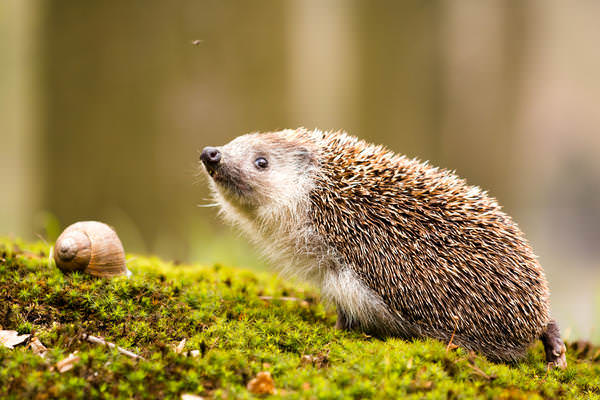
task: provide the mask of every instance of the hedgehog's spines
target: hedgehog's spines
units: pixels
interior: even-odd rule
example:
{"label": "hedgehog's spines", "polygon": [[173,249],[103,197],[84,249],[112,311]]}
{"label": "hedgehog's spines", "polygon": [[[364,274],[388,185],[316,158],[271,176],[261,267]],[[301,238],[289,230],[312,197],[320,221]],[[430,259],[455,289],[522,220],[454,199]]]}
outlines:
{"label": "hedgehog's spines", "polygon": [[[434,167],[425,162],[395,154],[382,146],[376,146],[342,132],[300,129],[244,136],[223,147],[224,157],[232,168],[240,169],[256,188],[242,201],[255,204],[245,216],[236,217],[240,200],[227,194],[216,185],[218,199],[231,220],[244,220],[241,224],[257,243],[264,247],[271,258],[281,264],[286,261],[285,273],[296,273],[320,286],[324,297],[337,305],[343,324],[380,335],[432,337],[447,341],[454,334],[453,342],[469,349],[479,351],[496,360],[514,360],[520,358],[529,344],[538,338],[549,323],[549,293],[545,276],[535,256],[516,223],[502,211],[496,200],[478,187],[469,185],[451,171]],[[261,175],[245,166],[245,155],[257,150],[271,156],[274,161],[270,175]],[[308,164],[289,156],[296,147],[312,153]]]}

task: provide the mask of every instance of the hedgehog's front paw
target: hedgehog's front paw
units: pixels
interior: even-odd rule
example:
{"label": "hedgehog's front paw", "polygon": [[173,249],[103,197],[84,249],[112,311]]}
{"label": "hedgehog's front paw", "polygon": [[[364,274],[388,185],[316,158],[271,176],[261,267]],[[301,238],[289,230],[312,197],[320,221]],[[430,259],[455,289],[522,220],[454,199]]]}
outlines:
{"label": "hedgehog's front paw", "polygon": [[344,314],[338,310],[337,314],[337,318],[335,328],[338,330],[346,330],[348,329],[347,325],[347,321]]}
{"label": "hedgehog's front paw", "polygon": [[341,308],[339,305],[337,308],[337,312],[336,329],[341,330],[352,330],[353,328],[353,324],[351,323],[351,319],[347,316]]}

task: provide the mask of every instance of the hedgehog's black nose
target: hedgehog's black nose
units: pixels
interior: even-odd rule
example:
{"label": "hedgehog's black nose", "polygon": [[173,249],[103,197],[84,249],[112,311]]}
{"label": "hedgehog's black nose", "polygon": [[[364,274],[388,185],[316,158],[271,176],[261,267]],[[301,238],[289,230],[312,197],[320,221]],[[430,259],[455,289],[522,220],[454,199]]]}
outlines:
{"label": "hedgehog's black nose", "polygon": [[221,158],[221,152],[217,148],[211,147],[205,147],[202,152],[200,158],[207,168],[212,168],[216,166],[220,162]]}

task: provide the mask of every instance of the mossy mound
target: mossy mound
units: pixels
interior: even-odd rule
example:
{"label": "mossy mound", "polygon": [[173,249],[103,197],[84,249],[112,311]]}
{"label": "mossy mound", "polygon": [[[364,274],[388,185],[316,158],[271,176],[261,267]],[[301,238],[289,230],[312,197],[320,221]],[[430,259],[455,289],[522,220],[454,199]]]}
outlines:
{"label": "mossy mound", "polygon": [[[210,398],[252,398],[257,396],[247,389],[247,383],[261,371],[269,371],[273,378],[277,396],[288,398],[507,398],[600,398],[600,349],[581,343],[571,347],[568,356],[569,367],[566,371],[546,370],[541,343],[532,348],[525,360],[515,365],[497,364],[459,349],[447,351],[446,344],[431,340],[409,342],[396,339],[382,341],[356,333],[341,332],[334,329],[335,315],[320,304],[316,291],[282,281],[272,275],[219,266],[180,266],[153,258],[130,256],[127,264],[134,275],[130,278],[100,279],[77,273],[65,275],[48,264],[49,245],[0,240],[0,329],[29,333],[38,338],[49,350],[43,359],[25,344],[11,349],[0,346],[0,398],[18,399],[79,398],[177,398],[188,393]],[[117,351],[85,340],[85,334],[101,337],[141,356],[145,360],[136,360]],[[56,364],[75,351],[79,359],[70,370],[59,372]],[[179,353],[175,348],[184,338],[185,344]]]}

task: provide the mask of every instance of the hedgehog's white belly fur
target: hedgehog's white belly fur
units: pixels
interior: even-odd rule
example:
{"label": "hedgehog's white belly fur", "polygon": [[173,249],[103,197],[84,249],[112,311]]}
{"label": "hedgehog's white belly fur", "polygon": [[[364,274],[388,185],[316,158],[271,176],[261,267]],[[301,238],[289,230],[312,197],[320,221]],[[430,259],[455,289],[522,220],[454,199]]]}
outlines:
{"label": "hedgehog's white belly fur", "polygon": [[350,267],[337,263],[328,253],[317,255],[314,250],[301,255],[296,252],[280,252],[283,248],[273,244],[282,242],[273,240],[266,252],[283,276],[292,278],[296,277],[313,284],[321,290],[322,297],[328,302],[343,310],[346,317],[351,325],[361,327],[364,331],[390,329],[395,324],[388,308],[380,297],[361,281]]}
{"label": "hedgehog's white belly fur", "polygon": [[320,288],[324,299],[342,310],[351,325],[361,327],[364,331],[375,330],[402,333],[408,331],[407,327],[403,328],[397,315],[392,314],[379,295],[366,286],[358,277],[351,267],[340,263],[340,257],[336,252],[325,245],[323,239],[316,234],[311,227],[305,224],[303,220],[308,208],[302,205],[303,201],[297,200],[293,208],[282,207],[278,208],[272,207],[263,209],[256,215],[250,216],[228,201],[213,183],[215,199],[221,206],[221,215],[232,224],[241,229],[263,252],[283,277],[302,279]]}
{"label": "hedgehog's white belly fur", "polygon": [[358,324],[366,330],[373,328],[380,329],[383,323],[389,322],[389,318],[387,308],[381,299],[361,282],[353,271],[349,267],[345,267],[340,270],[328,270],[324,275],[320,286],[323,296],[344,310],[346,316],[351,324]]}
{"label": "hedgehog's white belly fur", "polygon": [[324,300],[343,310],[346,317],[351,325],[361,327],[364,331],[377,330],[396,330],[392,326],[396,324],[388,308],[378,294],[374,292],[360,280],[352,268],[339,262],[340,257],[324,245],[322,239],[310,232],[306,232],[300,242],[297,235],[288,236],[275,233],[257,243],[282,276],[289,278],[299,278],[318,287]]}

